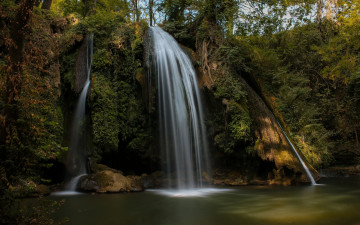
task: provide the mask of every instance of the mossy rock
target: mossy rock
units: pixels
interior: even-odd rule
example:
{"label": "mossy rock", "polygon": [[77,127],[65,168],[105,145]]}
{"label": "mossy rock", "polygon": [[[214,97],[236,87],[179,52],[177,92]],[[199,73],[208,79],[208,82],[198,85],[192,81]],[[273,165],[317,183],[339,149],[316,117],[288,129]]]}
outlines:
{"label": "mossy rock", "polygon": [[96,173],[92,174],[82,177],[80,181],[80,190],[88,192],[106,193],[127,192],[136,192],[144,190],[144,181],[143,177],[139,176],[124,176],[121,171],[115,170],[103,165],[95,165]]}

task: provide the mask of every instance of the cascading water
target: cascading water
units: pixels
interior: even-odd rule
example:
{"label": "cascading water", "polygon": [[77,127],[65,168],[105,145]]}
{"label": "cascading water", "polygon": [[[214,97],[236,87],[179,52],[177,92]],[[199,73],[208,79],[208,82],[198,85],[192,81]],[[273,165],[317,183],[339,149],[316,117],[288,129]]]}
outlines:
{"label": "cascading water", "polygon": [[159,122],[161,147],[166,161],[166,170],[168,178],[168,184],[170,188],[175,188],[179,190],[187,190],[202,187],[203,179],[202,181],[203,172],[208,173],[209,169],[208,160],[208,148],[204,123],[203,112],[197,80],[196,73],[189,58],[181,48],[173,37],[159,27],[152,27],[149,29],[151,58],[151,70],[155,75],[158,92]]}
{"label": "cascading water", "polygon": [[312,175],[310,171],[301,157],[297,151],[295,147],[290,140],[287,135],[283,128],[279,122],[274,115],[273,115],[276,121],[276,122],[280,128],[287,141],[291,147],[296,156],[301,164],[305,172],[310,180],[312,185],[316,185],[316,182]]}
{"label": "cascading water", "polygon": [[88,34],[85,39],[86,43],[86,73],[87,77],[84,86],[80,95],[78,101],[75,113],[73,120],[71,133],[69,150],[67,158],[67,170],[71,177],[72,177],[65,187],[65,189],[71,191],[75,191],[78,182],[81,176],[85,175],[87,173],[86,166],[86,158],[87,154],[85,146],[86,146],[84,133],[85,129],[85,114],[86,102],[89,86],[90,88],[90,77],[92,60],[93,50],[93,34]]}

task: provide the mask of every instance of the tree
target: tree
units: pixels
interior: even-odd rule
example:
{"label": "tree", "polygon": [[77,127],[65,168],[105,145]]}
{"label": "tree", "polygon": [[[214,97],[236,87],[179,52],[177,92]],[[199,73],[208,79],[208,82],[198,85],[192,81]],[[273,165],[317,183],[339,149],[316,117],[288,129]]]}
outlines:
{"label": "tree", "polygon": [[135,22],[139,22],[140,20],[141,10],[140,12],[139,6],[140,0],[131,0],[131,5],[133,17],[133,21]]}
{"label": "tree", "polygon": [[41,8],[44,9],[50,10],[52,2],[52,0],[44,0],[44,1]]}
{"label": "tree", "polygon": [[23,71],[24,39],[27,25],[32,13],[33,8],[36,4],[36,0],[23,0],[17,8],[15,18],[11,21],[9,25],[10,31],[10,41],[8,45],[9,53],[9,65],[7,69],[6,78],[6,88],[4,96],[4,105],[5,103],[3,114],[5,121],[2,123],[3,127],[0,141],[5,145],[6,139],[11,138],[15,132],[13,127],[17,120],[18,116],[18,108],[17,103],[21,90],[22,75]]}
{"label": "tree", "polygon": [[321,22],[322,16],[323,4],[323,0],[318,0],[317,7],[317,23],[320,24]]}
{"label": "tree", "polygon": [[154,0],[149,0],[149,16],[150,26],[153,26],[154,12],[153,13]]}

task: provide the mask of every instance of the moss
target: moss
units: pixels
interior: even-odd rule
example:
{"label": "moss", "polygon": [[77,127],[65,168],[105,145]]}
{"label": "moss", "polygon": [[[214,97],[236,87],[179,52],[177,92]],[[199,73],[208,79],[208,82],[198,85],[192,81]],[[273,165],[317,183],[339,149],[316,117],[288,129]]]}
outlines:
{"label": "moss", "polygon": [[108,174],[107,175],[106,171],[101,171],[103,172],[99,172],[94,175],[94,179],[97,183],[99,186],[100,187],[104,187],[111,186],[114,182],[113,178]]}
{"label": "moss", "polygon": [[251,141],[251,120],[247,106],[247,101],[246,97],[247,95],[242,84],[232,76],[234,75],[228,72],[224,76],[220,76],[216,78],[214,89],[214,96],[219,99],[222,99],[222,103],[225,108],[224,115],[225,119],[225,123],[222,127],[220,132],[215,136],[214,141],[216,146],[223,151],[227,153],[231,153],[238,150],[238,146],[243,146],[246,142]]}
{"label": "moss", "polygon": [[136,55],[142,45],[141,39],[137,36],[137,32],[141,32],[141,28],[134,28],[128,25],[121,24],[104,36],[97,38],[98,33],[95,33],[95,50],[92,71],[92,85],[90,99],[94,154],[99,162],[104,155],[112,157],[106,159],[111,166],[117,168],[122,168],[121,165],[114,166],[116,158],[121,156],[125,157],[132,152],[140,155],[146,152],[149,147],[149,141],[150,135],[148,132],[146,111],[141,92],[141,83],[137,80],[136,71],[141,71],[137,68],[141,65],[136,57]]}
{"label": "moss", "polygon": [[93,136],[93,141],[95,146],[99,148],[103,151],[117,150],[119,141],[118,138],[119,129],[118,114],[118,106],[116,100],[117,95],[112,86],[110,82],[104,76],[97,73],[93,73],[92,85],[91,94],[91,104],[92,108],[91,112],[92,116]]}
{"label": "moss", "polygon": [[251,119],[247,109],[238,104],[234,101],[230,101],[229,104],[229,111],[231,119],[230,123],[229,124],[229,128],[231,131],[231,136],[232,136],[234,140],[239,141],[245,141],[243,142],[250,140],[251,136],[251,128],[250,130],[251,124]]}

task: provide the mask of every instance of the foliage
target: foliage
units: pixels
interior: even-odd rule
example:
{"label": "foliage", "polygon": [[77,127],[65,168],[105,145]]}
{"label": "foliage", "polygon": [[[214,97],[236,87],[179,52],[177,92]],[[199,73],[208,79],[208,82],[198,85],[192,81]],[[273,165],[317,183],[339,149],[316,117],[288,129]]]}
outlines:
{"label": "foliage", "polygon": [[[311,164],[318,167],[327,165],[333,161],[332,155],[340,154],[334,145],[340,138],[344,138],[342,142],[347,143],[352,139],[350,133],[357,132],[357,118],[349,116],[350,112],[355,112],[359,109],[351,104],[355,101],[349,101],[357,92],[356,84],[350,85],[348,72],[352,70],[356,73],[357,68],[353,68],[351,63],[344,63],[347,69],[337,72],[337,68],[341,68],[342,53],[336,51],[337,48],[345,48],[354,49],[351,44],[357,42],[336,41],[344,37],[330,21],[323,24],[322,31],[326,31],[326,35],[322,35],[316,24],[311,24],[274,35],[269,38],[255,37],[248,37],[253,44],[252,48],[252,61],[249,65],[253,74],[260,78],[264,89],[277,97],[276,102],[277,107],[286,123],[297,146]],[[333,66],[331,70],[333,74],[340,74],[328,76],[329,66]],[[340,60],[338,66],[335,62],[328,63],[332,59]],[[351,92],[347,91],[350,86],[356,87]],[[336,96],[340,94],[347,97],[340,99]],[[346,121],[352,121],[352,125],[345,125]],[[339,110],[339,105],[348,110]]]}
{"label": "foliage", "polygon": [[63,200],[58,201],[48,200],[42,197],[37,199],[25,200],[21,199],[17,199],[11,191],[6,191],[0,198],[0,224],[13,224],[26,225],[30,224],[35,225],[58,224],[62,224],[68,222],[68,218],[64,218],[59,221],[52,219],[52,215],[66,202]]}
{"label": "foliage", "polygon": [[[1,29],[0,46],[2,53],[0,57],[0,97],[1,128],[0,135],[0,179],[1,223],[16,224],[45,224],[52,223],[49,216],[50,208],[42,207],[36,207],[30,212],[19,211],[15,198],[26,196],[29,190],[33,191],[34,187],[41,182],[47,182],[42,178],[45,170],[52,166],[51,162],[57,159],[66,149],[61,146],[63,131],[63,119],[62,112],[59,106],[59,93],[60,76],[58,60],[59,50],[59,36],[51,32],[51,24],[55,29],[58,25],[52,14],[44,13],[34,7],[35,1],[24,1],[17,5],[10,4],[9,0],[0,3],[0,11],[3,21]],[[2,11],[4,6],[8,11]],[[26,13],[22,11],[25,7]]]}
{"label": "foliage", "polygon": [[216,98],[221,99],[223,104],[226,107],[224,112],[225,122],[224,127],[220,129],[214,138],[215,145],[221,150],[229,154],[239,149],[239,146],[244,145],[249,141],[251,141],[251,121],[249,113],[247,107],[247,102],[246,93],[242,84],[237,80],[233,76],[235,75],[229,73],[224,76],[218,77],[215,82],[215,90],[214,94]]}
{"label": "foliage", "polygon": [[243,85],[230,74],[226,74],[226,76],[220,77],[215,81],[216,87],[215,93],[214,93],[217,98],[233,99],[236,102],[242,103],[246,103],[246,93],[244,90]]}
{"label": "foliage", "polygon": [[[146,126],[145,110],[135,78],[135,73],[138,61],[135,57],[135,51],[142,42],[139,38],[144,34],[140,26],[138,36],[132,26],[122,25],[110,28],[113,23],[111,18],[100,17],[92,18],[92,23],[88,23],[90,27],[96,24],[94,32],[96,48],[93,61],[92,86],[91,96],[90,100],[94,141],[93,142],[96,151],[99,156],[103,152],[112,152],[133,150],[143,152],[148,144],[146,140],[148,136]],[[99,20],[105,21],[102,24],[97,21]]]}
{"label": "foliage", "polygon": [[107,151],[117,149],[119,141],[118,139],[119,127],[119,123],[117,119],[117,115],[118,107],[115,100],[117,96],[110,82],[103,76],[99,74],[93,73],[93,83],[91,91],[92,111],[92,120],[94,140],[93,140],[102,150]]}
{"label": "foliage", "polygon": [[[21,89],[18,93],[17,102],[17,107],[19,108],[17,121],[12,126],[13,131],[12,135],[8,137],[2,153],[2,159],[6,159],[3,165],[6,169],[8,175],[31,176],[39,182],[39,175],[41,170],[48,167],[48,161],[51,159],[56,159],[62,151],[67,150],[61,147],[62,133],[62,116],[61,109],[57,106],[58,92],[58,70],[56,62],[56,53],[58,48],[56,38],[49,35],[46,28],[54,20],[51,16],[45,17],[35,14],[27,31],[24,60],[22,69]],[[4,83],[6,68],[1,68],[1,78]],[[1,92],[3,100],[5,93]],[[6,62],[8,58],[3,58]]]}

